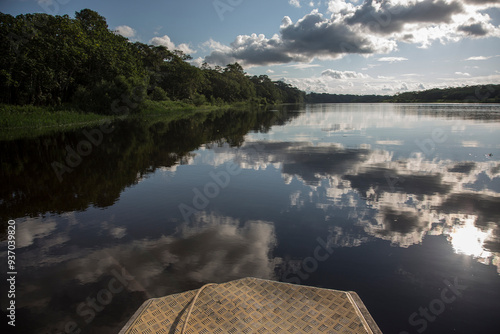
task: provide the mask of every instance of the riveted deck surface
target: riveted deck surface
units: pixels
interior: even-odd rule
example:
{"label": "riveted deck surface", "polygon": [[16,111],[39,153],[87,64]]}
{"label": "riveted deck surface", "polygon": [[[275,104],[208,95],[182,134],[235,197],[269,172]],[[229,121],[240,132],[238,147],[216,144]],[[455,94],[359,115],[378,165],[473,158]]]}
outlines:
{"label": "riveted deck surface", "polygon": [[[203,289],[196,300],[189,319],[185,333],[193,334],[220,333],[381,333],[377,326],[356,293],[296,285],[252,278],[243,279],[221,284],[208,286]],[[198,290],[194,290],[178,294],[147,300],[125,326],[120,333],[126,334],[181,333],[190,305]]]}

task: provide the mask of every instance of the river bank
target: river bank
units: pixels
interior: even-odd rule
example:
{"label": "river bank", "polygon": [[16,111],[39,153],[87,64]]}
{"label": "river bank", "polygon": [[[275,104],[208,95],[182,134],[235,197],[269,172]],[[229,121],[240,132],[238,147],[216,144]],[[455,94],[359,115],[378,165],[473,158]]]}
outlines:
{"label": "river bank", "polygon": [[130,110],[123,115],[105,115],[93,113],[87,113],[71,107],[44,107],[28,105],[24,106],[10,105],[4,104],[0,105],[0,140],[11,140],[28,137],[34,137],[54,131],[68,130],[98,125],[104,122],[109,122],[117,120],[121,120],[131,117],[146,117],[153,116],[160,117],[164,120],[175,120],[190,117],[197,113],[208,112],[216,110],[226,110],[230,108],[240,108],[252,106],[250,103],[238,103],[214,105],[206,104],[198,106],[184,102],[176,101],[145,101],[140,108]]}

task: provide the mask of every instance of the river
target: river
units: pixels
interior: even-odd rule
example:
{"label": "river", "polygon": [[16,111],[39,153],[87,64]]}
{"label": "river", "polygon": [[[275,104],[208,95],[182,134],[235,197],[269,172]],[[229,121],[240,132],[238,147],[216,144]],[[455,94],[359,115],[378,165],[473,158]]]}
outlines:
{"label": "river", "polygon": [[5,322],[9,300],[15,300],[16,329],[24,333],[117,333],[144,300],[198,288],[208,282],[223,282],[249,276],[293,283],[357,292],[384,333],[496,333],[500,322],[500,105],[472,104],[322,104],[297,106],[289,105],[263,111],[223,111],[199,114],[191,118],[167,122],[156,116],[118,121],[95,128],[54,132],[37,137],[0,142],[1,166],[0,212],[2,219],[1,275],[7,276],[8,220],[15,220],[15,298],[1,298]]}

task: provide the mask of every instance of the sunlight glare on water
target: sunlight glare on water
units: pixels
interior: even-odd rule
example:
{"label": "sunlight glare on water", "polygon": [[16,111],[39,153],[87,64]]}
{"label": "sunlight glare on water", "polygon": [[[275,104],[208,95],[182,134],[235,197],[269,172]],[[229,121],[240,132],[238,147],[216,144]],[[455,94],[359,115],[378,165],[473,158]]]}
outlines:
{"label": "sunlight glare on water", "polygon": [[467,218],[462,224],[458,224],[453,227],[453,230],[449,237],[454,250],[460,254],[470,255],[477,258],[486,259],[491,257],[492,253],[484,249],[484,244],[486,239],[491,236],[492,231],[491,229],[486,232],[475,226],[475,218]]}

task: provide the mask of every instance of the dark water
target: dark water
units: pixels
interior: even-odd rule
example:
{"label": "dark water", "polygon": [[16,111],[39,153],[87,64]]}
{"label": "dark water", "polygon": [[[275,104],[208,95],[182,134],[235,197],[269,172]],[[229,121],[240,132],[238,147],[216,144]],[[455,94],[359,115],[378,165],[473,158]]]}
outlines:
{"label": "dark water", "polygon": [[[343,290],[354,290],[359,294],[384,333],[498,333],[500,318],[500,105],[331,105],[287,106],[268,111],[241,112],[235,111],[204,114],[189,120],[166,122],[157,118],[123,121],[96,129],[61,132],[32,139],[0,142],[1,166],[0,213],[2,220],[1,264],[3,281],[7,272],[7,220],[16,219],[16,330],[25,333],[117,333],[144,300],[200,287],[207,282],[223,282],[249,276]],[[3,287],[2,300],[3,321],[9,300]]]}

